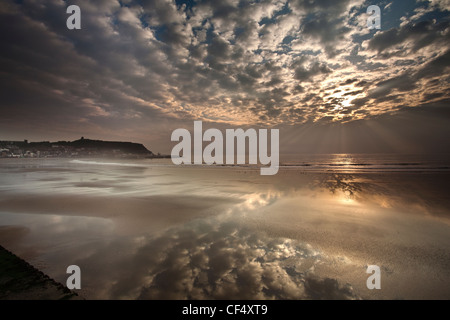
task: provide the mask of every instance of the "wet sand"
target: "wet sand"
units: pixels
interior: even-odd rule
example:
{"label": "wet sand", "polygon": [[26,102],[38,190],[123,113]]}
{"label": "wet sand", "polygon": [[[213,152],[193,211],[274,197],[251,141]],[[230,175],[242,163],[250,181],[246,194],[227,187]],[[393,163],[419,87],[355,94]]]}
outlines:
{"label": "wet sand", "polygon": [[[450,299],[450,252],[449,173],[382,173],[313,173],[295,169],[283,169],[274,177],[260,176],[258,170],[231,168],[153,166],[142,162],[123,165],[80,164],[62,160],[39,164],[8,165],[1,168],[4,183],[0,193],[0,243],[23,258],[27,259],[58,281],[65,283],[65,268],[72,264],[80,265],[83,283],[80,295],[90,299]],[[367,290],[367,265],[378,265],[381,269],[381,290]]]}

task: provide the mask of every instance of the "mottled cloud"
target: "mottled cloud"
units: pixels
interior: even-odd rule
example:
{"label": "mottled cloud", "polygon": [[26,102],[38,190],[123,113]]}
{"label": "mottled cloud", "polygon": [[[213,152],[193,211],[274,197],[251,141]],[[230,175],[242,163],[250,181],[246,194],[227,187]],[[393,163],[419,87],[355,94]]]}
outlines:
{"label": "mottled cloud", "polygon": [[57,130],[98,132],[106,134],[123,130],[125,135],[135,130],[135,135],[144,134],[142,128],[145,124],[159,128],[164,124],[195,120],[237,125],[295,125],[307,123],[347,122],[395,112],[405,106],[421,107],[424,102],[442,101],[449,98],[448,60],[450,35],[448,1],[436,1],[402,4],[398,1],[378,3],[383,10],[382,30],[369,31],[366,25],[368,2],[363,0],[315,1],[291,0],[233,1],[184,1],[180,0],[116,1],[74,1],[82,10],[82,30],[66,29],[66,3],[59,0],[20,1],[7,1],[0,3],[2,51],[0,57],[2,66],[1,125],[32,126],[43,132],[50,125]]}

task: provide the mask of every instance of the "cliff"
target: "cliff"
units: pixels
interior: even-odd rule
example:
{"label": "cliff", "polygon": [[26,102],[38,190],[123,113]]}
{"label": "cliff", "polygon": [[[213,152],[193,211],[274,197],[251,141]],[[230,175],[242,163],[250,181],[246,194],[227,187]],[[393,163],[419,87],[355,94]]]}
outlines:
{"label": "cliff", "polygon": [[63,146],[67,146],[75,148],[93,149],[106,152],[110,151],[119,150],[124,153],[136,154],[141,155],[152,155],[154,154],[143,145],[138,143],[126,142],[106,141],[98,140],[93,140],[81,138],[81,139],[70,142],[62,141],[52,144]]}
{"label": "cliff", "polygon": [[45,141],[41,142],[15,141],[0,141],[0,157],[98,157],[118,157],[126,158],[130,157],[147,158],[155,158],[164,157],[166,156],[156,155],[142,144],[130,142],[109,141],[85,139],[83,138],[73,141],[65,141],[51,142]]}

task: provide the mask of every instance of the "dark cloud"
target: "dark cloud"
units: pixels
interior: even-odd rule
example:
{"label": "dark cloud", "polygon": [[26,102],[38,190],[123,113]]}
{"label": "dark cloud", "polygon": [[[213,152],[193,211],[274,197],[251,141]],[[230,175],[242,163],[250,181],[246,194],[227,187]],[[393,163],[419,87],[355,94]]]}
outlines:
{"label": "dark cloud", "polygon": [[395,89],[402,92],[413,90],[416,88],[416,85],[409,75],[405,74],[391,79],[382,81],[376,84],[376,89],[371,92],[370,97],[384,97],[389,94]]}
{"label": "dark cloud", "polygon": [[442,75],[449,69],[450,65],[450,49],[444,53],[428,62],[419,69],[415,76],[417,80],[418,79],[425,78],[430,78]]}
{"label": "dark cloud", "polygon": [[343,13],[348,6],[351,0],[320,0],[316,1],[302,0],[295,0],[291,2],[293,8],[300,10],[303,10],[307,12],[320,13],[325,12],[330,13],[339,14]]}
{"label": "dark cloud", "polygon": [[301,81],[313,81],[314,76],[324,74],[330,73],[331,71],[327,66],[326,64],[318,62],[313,62],[310,66],[306,67],[305,66],[301,66],[295,69],[295,74],[294,78]]}
{"label": "dark cloud", "polygon": [[328,56],[328,57],[332,57],[338,54],[339,51],[335,48],[334,44],[339,42],[343,40],[346,34],[352,30],[346,26],[341,19],[331,18],[327,15],[320,15],[305,23],[303,27],[302,34],[315,38],[319,39],[320,43],[324,44],[324,49]]}
{"label": "dark cloud", "polygon": [[343,86],[348,85],[354,83],[358,81],[358,79],[347,79],[346,81],[341,83],[340,85]]}
{"label": "dark cloud", "polygon": [[[368,43],[368,48],[372,50],[376,50],[378,54],[384,57],[388,57],[394,55],[405,55],[410,53],[414,53],[423,48],[439,41],[450,41],[450,34],[446,31],[450,25],[449,21],[438,22],[434,21],[428,20],[415,23],[409,23],[397,28],[393,28],[387,31],[376,34]],[[384,54],[386,50],[397,46],[408,41],[412,41],[413,45],[409,49],[405,49],[405,47],[400,47],[392,52]]]}

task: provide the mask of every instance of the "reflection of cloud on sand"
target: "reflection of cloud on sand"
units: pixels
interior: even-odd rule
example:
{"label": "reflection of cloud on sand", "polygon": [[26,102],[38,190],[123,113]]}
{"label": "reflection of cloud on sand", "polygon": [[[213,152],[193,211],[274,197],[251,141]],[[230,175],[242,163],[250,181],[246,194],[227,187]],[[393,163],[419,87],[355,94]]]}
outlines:
{"label": "reflection of cloud on sand", "polygon": [[347,174],[329,174],[325,175],[318,175],[310,185],[313,189],[318,188],[322,188],[327,189],[334,194],[338,191],[340,191],[347,195],[351,197],[356,196],[363,193],[378,194],[383,194],[387,192],[384,188],[369,181],[358,180],[355,175]]}
{"label": "reflection of cloud on sand", "polygon": [[350,286],[342,287],[333,279],[317,279],[314,274],[314,266],[325,258],[309,246],[293,240],[278,238],[267,238],[261,233],[251,232],[237,222],[221,222],[216,219],[197,221],[183,227],[173,229],[161,236],[149,240],[140,246],[126,272],[129,276],[116,282],[111,290],[114,299],[137,294],[140,299],[304,299],[321,297],[331,299],[335,298],[340,299],[355,298]]}
{"label": "reflection of cloud on sand", "polygon": [[336,279],[327,278],[323,279],[319,279],[311,277],[306,279],[305,284],[305,290],[309,298],[315,299],[332,300],[336,299],[339,300],[348,299],[353,297],[352,289],[349,285],[341,287]]}

